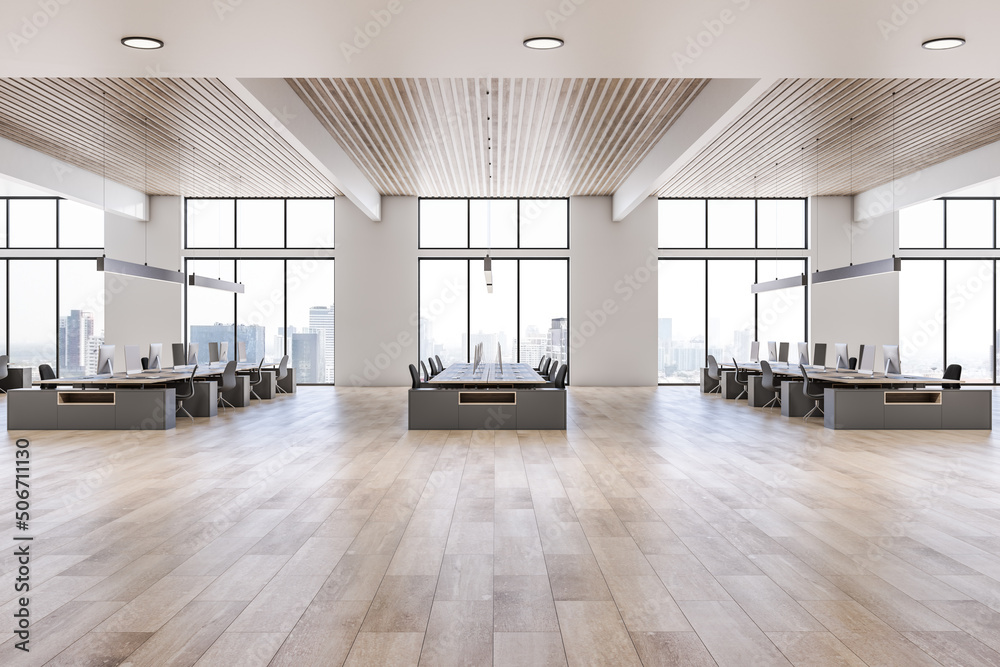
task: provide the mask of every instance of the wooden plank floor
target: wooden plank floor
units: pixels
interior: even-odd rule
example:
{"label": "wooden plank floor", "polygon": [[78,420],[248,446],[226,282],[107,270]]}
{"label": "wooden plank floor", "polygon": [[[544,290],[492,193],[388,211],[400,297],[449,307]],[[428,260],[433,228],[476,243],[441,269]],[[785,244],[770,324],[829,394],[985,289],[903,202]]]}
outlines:
{"label": "wooden plank floor", "polygon": [[673,665],[1000,665],[1000,437],[988,432],[836,432],[685,388],[571,388],[568,432],[408,432],[405,390],[304,387],[296,394],[162,432],[5,432],[6,488],[12,487],[15,435],[32,440],[32,652],[13,650],[13,530],[0,532],[0,665]]}

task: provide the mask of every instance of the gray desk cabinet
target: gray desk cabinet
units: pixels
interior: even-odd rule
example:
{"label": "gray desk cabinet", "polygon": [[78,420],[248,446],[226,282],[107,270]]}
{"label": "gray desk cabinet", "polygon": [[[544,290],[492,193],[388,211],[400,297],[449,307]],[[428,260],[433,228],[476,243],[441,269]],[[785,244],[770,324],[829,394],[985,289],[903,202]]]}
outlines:
{"label": "gray desk cabinet", "polygon": [[763,388],[763,376],[759,375],[750,375],[748,378],[748,399],[750,407],[762,407],[771,401],[774,397],[776,393]]}
{"label": "gray desk cabinet", "polygon": [[[184,408],[190,413],[192,417],[213,417],[217,416],[218,410],[218,383],[213,380],[209,381],[194,381],[194,395],[190,398],[183,401]],[[186,416],[181,413],[183,418]]]}
{"label": "gray desk cabinet", "polygon": [[517,430],[566,430],[566,401],[567,391],[559,389],[537,389],[517,392]]}
{"label": "gray desk cabinet", "polygon": [[7,391],[12,389],[25,388],[31,388],[32,384],[32,368],[9,367],[7,376],[0,380],[0,389]]}
{"label": "gray desk cabinet", "polygon": [[233,389],[222,392],[222,396],[231,406],[239,408],[250,406],[250,378],[246,375],[236,375],[236,385]]}
{"label": "gray desk cabinet", "polygon": [[290,394],[295,393],[296,387],[295,372],[294,368],[289,367],[287,370],[287,374],[285,378],[277,381],[277,386],[281,387],[286,392]]}
{"label": "gray desk cabinet", "polygon": [[786,380],[781,382],[781,415],[788,417],[802,417],[810,411],[815,405],[814,401],[806,397],[803,393],[803,381],[790,381]]}
{"label": "gray desk cabinet", "polygon": [[175,428],[175,390],[171,388],[82,390],[74,389],[16,389],[9,392],[7,401],[8,417],[8,430],[161,430]]}
{"label": "gray desk cabinet", "polygon": [[157,389],[131,390],[116,390],[116,421],[115,428],[121,430],[161,430],[175,428],[176,401],[174,388],[159,388]]}
{"label": "gray desk cabinet", "polygon": [[443,429],[450,430],[458,428],[458,402],[457,391],[440,389],[410,389],[409,394],[409,430],[432,430]]}
{"label": "gray desk cabinet", "polygon": [[722,394],[725,399],[736,399],[739,394],[742,393],[744,389],[742,385],[738,384],[735,379],[736,375],[736,371],[721,371],[721,378]]}
{"label": "gray desk cabinet", "polygon": [[709,393],[716,389],[719,385],[719,381],[711,379],[708,375],[708,368],[700,368],[700,388],[702,393]]}
{"label": "gray desk cabinet", "polygon": [[463,430],[515,430],[517,426],[517,406],[504,404],[490,405],[478,405],[459,405],[459,420],[458,429]]}
{"label": "gray desk cabinet", "polygon": [[274,399],[276,395],[276,371],[262,370],[262,381],[252,389],[262,400],[267,400]]}
{"label": "gray desk cabinet", "polygon": [[414,430],[566,430],[566,391],[561,389],[436,389],[423,388],[409,390],[409,429]]}
{"label": "gray desk cabinet", "polygon": [[824,425],[829,429],[973,429],[988,430],[992,428],[992,390],[988,389],[868,389],[826,388],[825,393],[826,410]]}

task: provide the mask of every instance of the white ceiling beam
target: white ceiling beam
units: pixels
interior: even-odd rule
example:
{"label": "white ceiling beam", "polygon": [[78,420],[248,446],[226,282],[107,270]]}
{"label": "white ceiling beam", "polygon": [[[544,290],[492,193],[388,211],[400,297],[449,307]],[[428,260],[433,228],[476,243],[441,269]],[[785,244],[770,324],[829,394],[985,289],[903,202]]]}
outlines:
{"label": "white ceiling beam", "polygon": [[102,175],[91,172],[12,141],[0,137],[0,175],[5,178],[51,194],[136,220],[148,221],[149,199],[145,193],[107,179]]}
{"label": "white ceiling beam", "polygon": [[873,219],[909,206],[947,195],[956,191],[983,183],[1000,177],[1000,142],[995,142],[961,155],[895,179],[895,189],[891,180],[854,196],[854,219],[859,222]]}
{"label": "white ceiling beam", "polygon": [[741,115],[775,83],[776,79],[713,79],[708,83],[613,195],[613,220],[621,221],[646,198],[656,192],[685,166],[727,127]]}
{"label": "white ceiling beam", "polygon": [[235,94],[276,131],[298,152],[328,178],[330,182],[373,221],[379,221],[381,214],[381,196],[355,163],[283,78],[230,78],[222,80]]}

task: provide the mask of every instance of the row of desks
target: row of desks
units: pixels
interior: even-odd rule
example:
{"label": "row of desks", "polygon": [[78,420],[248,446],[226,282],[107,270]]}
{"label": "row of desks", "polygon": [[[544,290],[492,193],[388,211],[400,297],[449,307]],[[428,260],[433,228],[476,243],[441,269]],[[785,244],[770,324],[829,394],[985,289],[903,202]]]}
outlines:
{"label": "row of desks", "polygon": [[540,375],[527,363],[507,363],[502,365],[491,363],[482,363],[473,370],[473,364],[465,363],[457,363],[449,366],[436,376],[430,379],[427,384],[434,386],[493,386],[498,385],[521,386],[535,386],[547,384],[547,380]]}
{"label": "row of desks", "polygon": [[[874,386],[891,385],[895,386],[910,385],[940,384],[943,379],[924,376],[876,373],[872,374],[859,372],[854,370],[829,368],[821,366],[806,366],[806,371],[810,380],[832,384],[862,386]],[[783,376],[801,378],[802,374],[798,365],[784,362],[768,362],[774,374]],[[738,364],[739,369],[754,373],[761,373],[761,366],[759,362],[747,362]],[[720,364],[721,368],[734,369],[733,364]],[[949,380],[948,383],[959,383],[962,381],[953,381]]]}
{"label": "row of desks", "polygon": [[[34,385],[70,385],[84,387],[139,387],[178,383],[188,380],[195,366],[189,365],[144,371],[134,374],[119,373],[107,375],[61,378],[43,381],[35,380]],[[199,366],[195,374],[196,379],[220,376],[225,371],[225,364]],[[237,373],[248,373],[257,369],[260,363],[243,362],[237,364]],[[272,369],[278,364],[265,362],[264,368]]]}

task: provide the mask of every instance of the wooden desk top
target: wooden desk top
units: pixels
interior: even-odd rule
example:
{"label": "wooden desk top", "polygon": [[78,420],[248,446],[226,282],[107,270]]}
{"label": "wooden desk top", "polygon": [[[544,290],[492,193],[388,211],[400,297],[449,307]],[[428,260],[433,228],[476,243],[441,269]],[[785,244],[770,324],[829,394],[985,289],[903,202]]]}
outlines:
{"label": "wooden desk top", "polygon": [[487,363],[481,364],[473,373],[473,365],[468,363],[451,364],[441,373],[429,380],[427,384],[444,386],[477,384],[478,385],[523,385],[527,386],[544,384],[548,382],[534,370],[529,364],[519,363],[504,363],[502,372],[498,364]]}
{"label": "wooden desk top", "polygon": [[[877,372],[873,374],[862,373],[855,370],[830,368],[817,366],[805,366],[810,380],[835,384],[862,385],[873,385],[940,384],[944,382],[948,384],[960,384],[964,382],[960,380],[943,380],[939,378],[922,376],[886,374]],[[801,377],[802,375],[798,365],[784,362],[769,362],[774,374],[792,377]],[[740,369],[761,373],[760,362],[747,362],[737,364]],[[733,368],[733,364],[720,364],[720,367]]]}
{"label": "wooden desk top", "polygon": [[[60,385],[137,387],[180,382],[189,379],[194,365],[143,371],[135,374],[116,373],[112,375],[59,378],[51,380],[34,380],[32,385]],[[195,378],[205,378],[221,375],[226,367],[222,364],[213,366],[199,366]],[[237,372],[248,372],[256,369],[260,363],[243,362],[237,364]],[[276,363],[265,363],[264,367],[275,367]]]}

